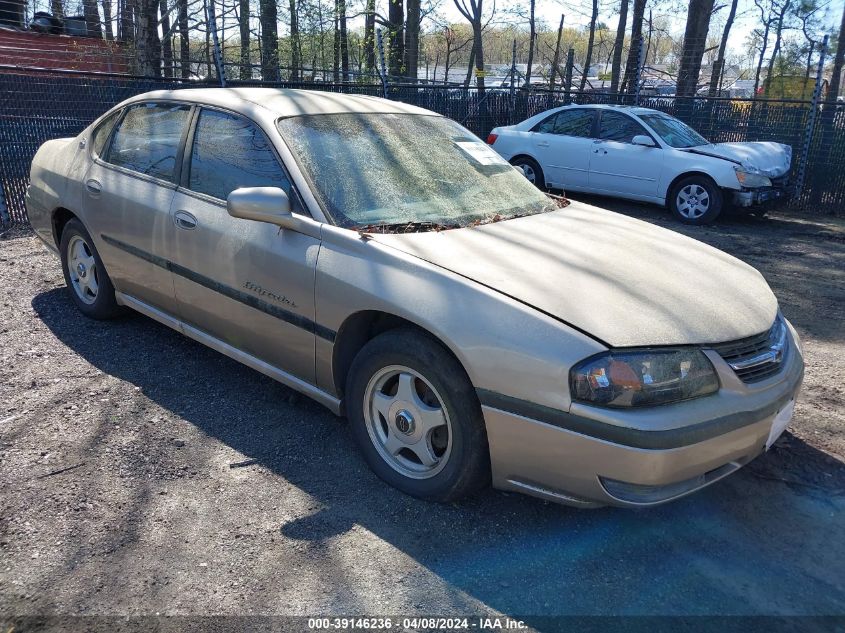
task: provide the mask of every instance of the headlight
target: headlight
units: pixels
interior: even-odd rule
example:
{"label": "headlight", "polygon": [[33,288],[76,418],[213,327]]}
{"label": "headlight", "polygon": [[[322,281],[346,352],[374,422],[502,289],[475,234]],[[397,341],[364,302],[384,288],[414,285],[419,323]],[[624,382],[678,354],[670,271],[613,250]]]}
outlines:
{"label": "headlight", "polygon": [[770,179],[762,174],[737,167],[735,171],[738,182],[744,187],[752,188],[763,187],[770,187],[772,184]]}
{"label": "headlight", "polygon": [[666,350],[619,352],[608,352],[589,358],[573,367],[570,373],[570,385],[573,399],[579,401],[607,407],[632,407],[662,404],[695,398],[716,392],[720,386],[714,368],[707,357],[698,349],[670,349]]}

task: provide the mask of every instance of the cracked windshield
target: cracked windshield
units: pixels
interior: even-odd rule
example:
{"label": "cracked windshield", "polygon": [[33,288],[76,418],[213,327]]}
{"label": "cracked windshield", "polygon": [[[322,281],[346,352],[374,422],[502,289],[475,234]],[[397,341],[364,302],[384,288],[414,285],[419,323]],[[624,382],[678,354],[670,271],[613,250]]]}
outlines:
{"label": "cracked windshield", "polygon": [[311,181],[316,194],[326,211],[339,226],[359,229],[401,227],[407,230],[431,230],[460,227],[538,213],[558,208],[558,203],[538,190],[494,151],[462,126],[444,117],[412,114],[345,114],[298,116],[280,120],[277,125]]}

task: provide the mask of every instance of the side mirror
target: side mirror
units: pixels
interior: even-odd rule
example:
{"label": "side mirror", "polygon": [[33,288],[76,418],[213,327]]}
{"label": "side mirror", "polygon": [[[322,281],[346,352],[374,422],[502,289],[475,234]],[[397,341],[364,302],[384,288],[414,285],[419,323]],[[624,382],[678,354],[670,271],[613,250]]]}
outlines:
{"label": "side mirror", "polygon": [[632,144],[640,146],[649,147],[655,147],[656,145],[653,139],[646,135],[635,135],[632,140]]}
{"label": "side mirror", "polygon": [[292,214],[290,201],[287,195],[282,189],[274,187],[253,187],[251,188],[240,188],[230,193],[227,199],[227,210],[230,216],[238,218],[270,223],[281,227],[295,230],[298,224],[296,217]]}

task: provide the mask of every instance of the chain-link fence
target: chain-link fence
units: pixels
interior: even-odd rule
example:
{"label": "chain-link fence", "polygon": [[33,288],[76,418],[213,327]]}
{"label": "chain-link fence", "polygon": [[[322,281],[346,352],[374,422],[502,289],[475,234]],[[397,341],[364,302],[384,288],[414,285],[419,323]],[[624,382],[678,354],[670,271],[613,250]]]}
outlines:
{"label": "chain-link fence", "polygon": [[[194,80],[136,78],[120,75],[0,68],[0,176],[1,180],[0,217],[3,224],[27,224],[24,198],[31,160],[39,146],[48,139],[74,135],[109,108],[127,98],[150,90],[209,86]],[[808,152],[804,157],[802,149],[810,120],[811,106],[809,102],[762,100],[734,100],[719,98],[644,97],[640,97],[640,105],[669,113],[683,120],[714,142],[767,140],[790,144],[793,148],[794,166],[805,157],[807,174],[803,193],[789,202],[793,207],[814,214],[845,214],[845,111],[834,103],[820,106]],[[630,103],[631,97],[602,94],[490,89],[482,95],[474,88],[412,84],[400,85],[393,84],[386,87],[387,98],[414,104],[447,116],[461,123],[483,139],[493,127],[514,123],[550,108],[569,103]],[[380,85],[358,83],[286,82],[277,84],[230,82],[229,85],[270,85],[287,88],[318,89],[336,92],[383,96],[385,89]]]}

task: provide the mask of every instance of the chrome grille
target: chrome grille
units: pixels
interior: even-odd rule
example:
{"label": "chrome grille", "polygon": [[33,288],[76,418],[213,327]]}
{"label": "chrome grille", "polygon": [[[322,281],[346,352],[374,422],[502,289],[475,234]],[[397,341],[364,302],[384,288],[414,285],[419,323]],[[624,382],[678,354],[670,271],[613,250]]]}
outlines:
{"label": "chrome grille", "polygon": [[776,374],[782,369],[787,340],[786,327],[781,318],[779,317],[768,331],[761,334],[730,342],[711,346],[731,367],[742,381],[746,383],[758,382]]}

